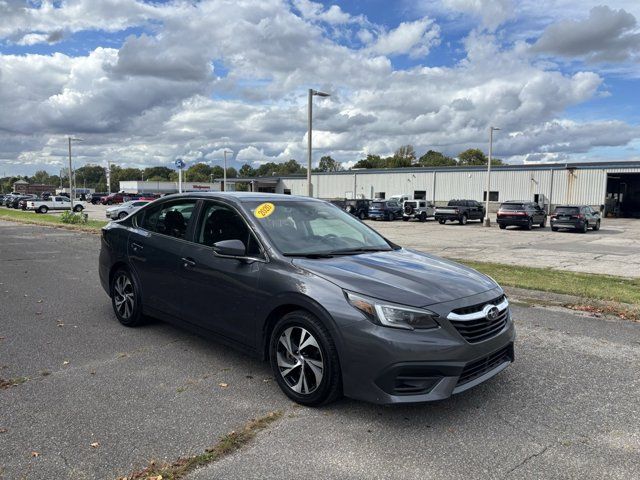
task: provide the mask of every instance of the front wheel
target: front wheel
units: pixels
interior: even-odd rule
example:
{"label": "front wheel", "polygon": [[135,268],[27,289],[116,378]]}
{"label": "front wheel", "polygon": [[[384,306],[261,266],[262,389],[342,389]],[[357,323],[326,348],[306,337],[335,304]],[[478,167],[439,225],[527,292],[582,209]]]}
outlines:
{"label": "front wheel", "polygon": [[444,225],[446,222],[446,220],[442,219],[440,219],[438,220],[439,224]]}
{"label": "front wheel", "polygon": [[81,205],[77,205],[76,207],[75,205],[73,211],[77,213],[82,212],[83,208]]}
{"label": "front wheel", "polygon": [[111,287],[111,291],[112,305],[117,318],[121,324],[130,327],[135,327],[143,323],[142,307],[140,297],[140,293],[134,278],[130,272],[126,269],[120,269],[112,276]]}
{"label": "front wheel", "polygon": [[560,229],[557,227],[553,227],[550,229],[554,232],[556,232]]}
{"label": "front wheel", "polygon": [[364,211],[361,211],[358,216],[359,216],[360,220],[364,220],[366,217],[366,215]]}
{"label": "front wheel", "polygon": [[503,230],[506,229],[506,225],[504,224],[499,224],[499,228]]}
{"label": "front wheel", "polygon": [[427,220],[427,214],[424,212],[422,212],[419,218],[420,222],[426,222]]}
{"label": "front wheel", "polygon": [[38,208],[38,212],[42,214],[46,214],[48,211],[48,207],[44,206],[42,206]]}
{"label": "front wheel", "polygon": [[407,217],[403,216],[403,221],[409,221],[409,217]]}
{"label": "front wheel", "polygon": [[527,230],[532,230],[533,226],[533,220],[531,217],[528,221],[528,223],[526,227]]}
{"label": "front wheel", "polygon": [[319,406],[330,402],[341,396],[341,373],[336,349],[329,332],[315,316],[305,311],[294,311],[281,318],[275,326],[270,337],[269,356],[274,375],[279,386],[287,396],[296,402],[306,406]]}
{"label": "front wheel", "polygon": [[593,231],[598,231],[600,228],[600,220],[599,220],[595,222],[597,223],[593,226]]}
{"label": "front wheel", "polygon": [[124,212],[120,212],[118,216],[118,219],[121,220],[127,217],[127,213],[123,211]]}
{"label": "front wheel", "polygon": [[468,218],[466,214],[460,218],[460,224],[462,225],[466,225],[467,223]]}

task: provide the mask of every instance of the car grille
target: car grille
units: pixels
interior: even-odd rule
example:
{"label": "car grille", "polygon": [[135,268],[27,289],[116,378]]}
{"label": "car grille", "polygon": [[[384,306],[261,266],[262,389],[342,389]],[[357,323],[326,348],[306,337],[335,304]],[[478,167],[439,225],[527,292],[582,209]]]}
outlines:
{"label": "car grille", "polygon": [[458,386],[468,383],[506,362],[510,362],[514,360],[513,348],[512,344],[488,356],[468,364],[463,370],[457,383]]}
{"label": "car grille", "polygon": [[[488,339],[500,333],[507,324],[509,317],[509,308],[507,307],[494,319],[490,319],[486,317],[468,320],[458,320],[450,318],[450,322],[468,343],[477,343]],[[482,312],[486,305],[499,305],[505,300],[505,296],[503,295],[491,301],[454,310],[452,313],[459,315],[468,315]]]}

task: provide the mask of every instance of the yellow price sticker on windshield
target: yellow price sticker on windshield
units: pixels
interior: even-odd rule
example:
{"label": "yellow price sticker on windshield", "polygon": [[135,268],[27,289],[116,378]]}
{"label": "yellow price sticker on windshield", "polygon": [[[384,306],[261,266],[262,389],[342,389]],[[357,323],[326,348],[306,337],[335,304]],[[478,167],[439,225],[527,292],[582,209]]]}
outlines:
{"label": "yellow price sticker on windshield", "polygon": [[254,216],[259,219],[262,219],[267,217],[272,214],[275,210],[275,205],[271,203],[263,203],[256,207],[256,208],[254,212]]}

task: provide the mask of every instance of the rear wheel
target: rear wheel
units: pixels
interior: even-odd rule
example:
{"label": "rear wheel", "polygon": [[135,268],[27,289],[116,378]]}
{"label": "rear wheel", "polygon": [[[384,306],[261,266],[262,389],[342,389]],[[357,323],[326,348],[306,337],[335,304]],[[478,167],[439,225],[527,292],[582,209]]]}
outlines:
{"label": "rear wheel", "polygon": [[553,232],[557,232],[559,230],[558,227],[553,227],[551,228]]}
{"label": "rear wheel", "polygon": [[467,223],[468,218],[466,214],[463,214],[459,221],[460,224],[462,225],[466,225]]}
{"label": "rear wheel", "polygon": [[37,211],[40,213],[45,214],[48,212],[48,207],[44,206],[40,206]]}
{"label": "rear wheel", "polygon": [[409,219],[409,217],[405,216],[403,216],[403,221],[408,221]]}
{"label": "rear wheel", "polygon": [[121,220],[127,217],[127,213],[123,211],[118,214],[118,219]]}
{"label": "rear wheel", "polygon": [[77,213],[82,211],[83,209],[84,208],[80,205],[76,205],[76,207],[75,205],[73,211]]}
{"label": "rear wheel", "polygon": [[426,212],[422,212],[419,218],[420,221],[422,222],[426,222],[427,220],[427,216]]}
{"label": "rear wheel", "polygon": [[600,228],[600,220],[597,220],[595,225],[593,226],[593,230],[596,231],[598,231]]}
{"label": "rear wheel", "polygon": [[337,399],[341,394],[341,373],[336,349],[329,332],[315,316],[305,311],[294,311],[281,318],[275,326],[271,335],[269,347],[269,356],[274,375],[280,387],[287,396],[298,403],[308,406],[319,406]]}
{"label": "rear wheel", "polygon": [[545,228],[546,226],[546,217],[545,217],[542,222],[541,222],[539,226],[541,227],[539,228]]}
{"label": "rear wheel", "polygon": [[533,219],[531,218],[529,218],[526,228],[528,230],[532,230],[533,226]]}
{"label": "rear wheel", "polygon": [[585,222],[582,228],[580,229],[580,233],[587,233],[589,226],[588,227],[588,222]]}
{"label": "rear wheel", "polygon": [[446,220],[444,219],[439,219],[438,222],[442,225],[444,225],[446,222]]}
{"label": "rear wheel", "polygon": [[140,293],[136,283],[130,272],[126,269],[120,269],[112,276],[111,287],[112,306],[117,317],[121,324],[130,327],[135,327],[143,323],[144,320],[140,298]]}
{"label": "rear wheel", "polygon": [[507,226],[504,224],[499,224],[499,228],[503,230],[506,229]]}
{"label": "rear wheel", "polygon": [[359,216],[360,219],[363,220],[366,218],[366,215],[364,211],[361,211],[358,216]]}

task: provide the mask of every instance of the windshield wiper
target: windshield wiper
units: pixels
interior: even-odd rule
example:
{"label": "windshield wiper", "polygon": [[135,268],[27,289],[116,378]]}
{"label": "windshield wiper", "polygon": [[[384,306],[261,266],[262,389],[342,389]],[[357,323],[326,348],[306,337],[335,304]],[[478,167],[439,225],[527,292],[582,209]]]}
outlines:
{"label": "windshield wiper", "polygon": [[356,248],[335,250],[327,253],[331,255],[345,255],[376,252],[386,251],[391,251],[391,248],[369,247],[360,247]]}

